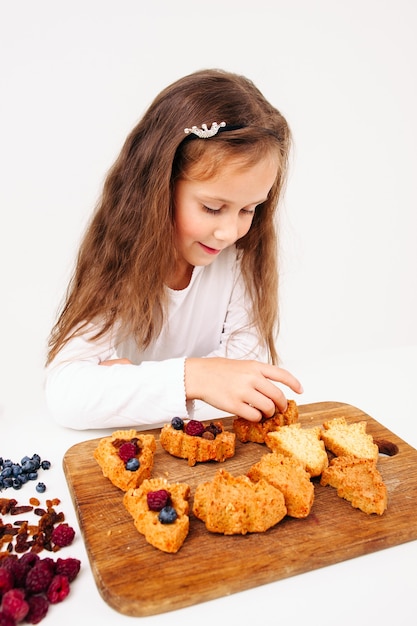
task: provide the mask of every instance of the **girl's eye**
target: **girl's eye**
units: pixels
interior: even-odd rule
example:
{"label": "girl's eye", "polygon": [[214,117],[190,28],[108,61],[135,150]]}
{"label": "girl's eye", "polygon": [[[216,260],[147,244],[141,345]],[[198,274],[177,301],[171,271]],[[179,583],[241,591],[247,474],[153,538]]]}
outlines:
{"label": "girl's eye", "polygon": [[215,214],[219,213],[220,209],[213,209],[204,205],[203,204],[203,209],[207,212],[211,214]]}
{"label": "girl's eye", "polygon": [[253,215],[255,213],[255,209],[241,209],[241,212],[248,215]]}

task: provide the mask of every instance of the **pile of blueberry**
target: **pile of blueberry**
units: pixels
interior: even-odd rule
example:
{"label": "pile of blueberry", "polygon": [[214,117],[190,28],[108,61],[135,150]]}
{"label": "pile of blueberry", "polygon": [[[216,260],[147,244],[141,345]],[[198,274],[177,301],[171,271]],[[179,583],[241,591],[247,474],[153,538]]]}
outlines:
{"label": "pile of blueberry", "polygon": [[[38,480],[38,473],[39,469],[48,470],[52,464],[47,460],[42,460],[38,454],[33,454],[32,457],[24,456],[19,463],[11,460],[0,457],[0,492],[4,489],[11,488],[16,490],[20,489],[23,485],[29,481],[34,481]],[[36,485],[36,489],[39,493],[43,493],[46,488],[44,483],[40,482]]]}

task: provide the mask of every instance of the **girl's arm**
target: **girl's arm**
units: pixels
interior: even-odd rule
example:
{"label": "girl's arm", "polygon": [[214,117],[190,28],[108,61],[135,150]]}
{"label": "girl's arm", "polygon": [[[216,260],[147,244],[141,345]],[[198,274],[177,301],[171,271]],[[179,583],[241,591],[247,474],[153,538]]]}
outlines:
{"label": "girl's arm", "polygon": [[[185,358],[175,358],[159,362],[151,361],[138,365],[131,364],[115,351],[113,337],[107,335],[98,341],[93,339],[94,329],[92,325],[87,333],[72,339],[62,349],[46,370],[45,391],[46,402],[52,417],[63,426],[80,430],[87,429],[122,428],[163,423],[175,415],[186,417],[188,413],[184,384],[184,374]],[[112,367],[99,366],[113,363]]]}
{"label": "girl's arm", "polygon": [[[108,335],[99,340],[94,339],[95,328],[91,326],[90,331],[74,338],[63,348],[48,368],[46,375],[46,399],[52,415],[61,425],[76,429],[117,428],[158,424],[168,421],[174,416],[212,419],[227,413],[237,414],[252,420],[259,420],[262,413],[271,414],[275,403],[284,410],[286,403],[284,394],[272,381],[286,385],[298,393],[302,388],[292,376],[280,368],[265,364],[267,356],[254,327],[250,327],[247,302],[241,278],[231,277],[235,268],[231,267],[213,280],[208,296],[216,305],[207,313],[207,298],[195,313],[195,301],[200,302],[199,291],[195,295],[192,311],[204,321],[200,326],[203,333],[205,316],[219,315],[221,322],[218,327],[223,331],[211,339],[213,349],[197,358],[184,347],[189,329],[186,324],[183,336],[176,341],[184,356],[159,360],[145,360],[139,365],[133,365],[125,359],[126,354],[117,354],[117,339]],[[228,295],[222,311],[218,306],[219,300],[216,293],[219,288]],[[226,287],[224,276],[232,278]],[[207,294],[207,283],[200,288]]]}

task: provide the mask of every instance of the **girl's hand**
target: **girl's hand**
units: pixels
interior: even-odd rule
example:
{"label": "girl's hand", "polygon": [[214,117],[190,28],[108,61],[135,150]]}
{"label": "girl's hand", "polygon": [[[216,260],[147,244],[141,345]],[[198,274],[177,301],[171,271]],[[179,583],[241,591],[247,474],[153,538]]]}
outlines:
{"label": "girl's hand", "polygon": [[190,358],[185,361],[185,383],[187,399],[192,400],[199,399],[221,410],[251,421],[259,421],[263,416],[272,417],[277,406],[282,413],[287,409],[287,401],[285,395],[272,381],[279,382],[287,386],[297,393],[304,392],[300,383],[289,371],[273,365],[262,363],[252,360],[238,360],[216,357],[210,358]]}

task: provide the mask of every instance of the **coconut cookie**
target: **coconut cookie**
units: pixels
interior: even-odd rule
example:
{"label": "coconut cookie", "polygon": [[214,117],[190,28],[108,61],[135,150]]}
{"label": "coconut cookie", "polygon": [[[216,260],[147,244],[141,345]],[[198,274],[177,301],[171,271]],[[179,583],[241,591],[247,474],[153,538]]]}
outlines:
{"label": "coconut cookie", "polygon": [[252,422],[238,416],[233,422],[233,429],[239,441],[244,443],[249,442],[264,443],[266,435],[270,432],[275,431],[285,425],[289,425],[298,422],[298,408],[294,400],[288,400],[288,405],[286,410],[283,414],[277,409],[274,415],[269,418],[264,417],[258,422]]}
{"label": "coconut cookie", "polygon": [[255,483],[246,476],[234,476],[220,468],[212,481],[201,483],[197,486],[194,497],[193,512],[195,516],[204,521],[207,529],[212,532],[228,535],[258,532],[264,532],[282,520],[287,511],[282,492],[263,479]]}
{"label": "coconut cookie", "polygon": [[333,458],[328,468],[323,473],[321,479],[321,485],[325,486],[329,485],[337,489],[338,496],[345,499],[350,502],[352,506],[359,509],[368,514],[374,513],[382,515],[387,507],[387,490],[380,473],[377,469],[375,463],[372,459],[366,459],[349,456]]}
{"label": "coconut cookie", "polygon": [[155,437],[150,434],[143,434],[132,429],[116,431],[110,436],[101,439],[94,453],[94,457],[102,469],[103,475],[109,479],[115,486],[124,491],[139,486],[143,480],[150,477],[153,466],[154,456],[156,445]]}
{"label": "coconut cookie", "polygon": [[344,417],[340,417],[323,423],[324,429],[321,434],[321,438],[324,442],[326,448],[332,452],[335,456],[343,456],[350,455],[359,458],[365,458],[377,461],[379,452],[379,447],[375,444],[372,436],[366,432],[366,422],[362,421],[350,424],[347,423]]}
{"label": "coconut cookie", "polygon": [[282,427],[277,431],[268,433],[265,441],[268,447],[272,450],[294,458],[301,462],[304,467],[311,477],[319,476],[328,465],[328,458],[323,441],[320,438],[321,427],[303,428],[302,429],[299,423]]}
{"label": "coconut cookie", "polygon": [[264,479],[282,492],[284,496],[288,516],[298,518],[304,518],[308,516],[311,510],[314,499],[314,486],[310,479],[310,475],[304,468],[303,464],[295,458],[286,456],[279,453],[274,452],[264,454],[258,463],[254,464],[246,474],[253,481],[258,481]]}

